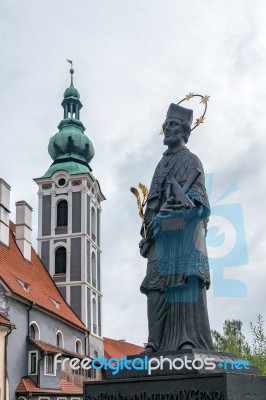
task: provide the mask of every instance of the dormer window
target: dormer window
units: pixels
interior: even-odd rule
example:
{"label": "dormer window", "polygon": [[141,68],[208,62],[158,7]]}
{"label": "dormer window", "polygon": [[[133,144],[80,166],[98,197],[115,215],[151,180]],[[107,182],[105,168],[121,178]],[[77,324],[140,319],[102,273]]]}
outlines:
{"label": "dormer window", "polygon": [[50,297],[51,302],[54,304],[56,308],[60,309],[60,303],[52,298]]}
{"label": "dormer window", "polygon": [[16,278],[18,283],[19,283],[26,292],[29,292],[29,285],[26,283],[17,278]]}

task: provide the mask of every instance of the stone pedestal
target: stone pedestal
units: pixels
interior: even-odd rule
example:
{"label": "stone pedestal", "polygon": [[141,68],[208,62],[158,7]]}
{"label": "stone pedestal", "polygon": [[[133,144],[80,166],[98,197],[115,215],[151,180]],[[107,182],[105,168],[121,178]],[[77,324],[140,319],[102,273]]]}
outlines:
{"label": "stone pedestal", "polygon": [[[266,400],[266,377],[257,376],[257,368],[248,366],[242,361],[237,361],[237,357],[232,354],[212,352],[198,350],[184,350],[175,354],[157,353],[151,357],[140,355],[127,357],[123,362],[124,368],[117,371],[114,361],[112,368],[106,368],[106,379],[102,381],[84,382],[84,400]],[[208,369],[204,363],[204,368],[199,368],[207,358],[212,358],[216,368]],[[164,357],[163,369],[149,370],[148,366],[156,366],[160,357]],[[186,367],[180,368],[185,360],[189,360],[188,365],[190,369]],[[171,363],[175,361],[175,366],[181,369],[171,368]]]}

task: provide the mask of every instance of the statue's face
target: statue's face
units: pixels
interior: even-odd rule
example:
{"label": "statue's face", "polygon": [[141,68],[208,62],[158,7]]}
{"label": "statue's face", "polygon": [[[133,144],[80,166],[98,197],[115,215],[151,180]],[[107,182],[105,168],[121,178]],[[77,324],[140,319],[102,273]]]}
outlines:
{"label": "statue's face", "polygon": [[164,123],[162,129],[163,127],[164,135],[164,144],[167,145],[174,145],[183,144],[184,141],[183,136],[182,120],[175,118],[167,118]]}

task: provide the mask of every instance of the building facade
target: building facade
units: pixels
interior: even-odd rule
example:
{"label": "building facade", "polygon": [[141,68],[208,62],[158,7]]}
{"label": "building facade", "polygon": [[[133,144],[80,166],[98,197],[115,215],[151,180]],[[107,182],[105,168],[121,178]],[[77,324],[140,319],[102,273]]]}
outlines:
{"label": "building facade", "polygon": [[[59,131],[51,138],[48,149],[53,161],[47,172],[35,181],[38,186],[39,207],[38,216],[38,256],[31,245],[31,226],[32,208],[24,201],[17,201],[16,206],[16,220],[14,224],[9,220],[10,208],[10,186],[0,178],[0,400],[82,400],[82,382],[87,379],[101,379],[101,370],[75,371],[69,366],[72,358],[100,357],[104,354],[103,347],[101,312],[101,255],[100,226],[101,202],[105,199],[89,164],[94,154],[93,144],[84,133],[85,128],[80,119],[81,102],[79,94],[73,83],[73,71],[71,67],[71,83],[65,92],[62,104],[64,112],[63,118],[58,127]],[[54,363],[55,355],[61,353],[59,366]]]}

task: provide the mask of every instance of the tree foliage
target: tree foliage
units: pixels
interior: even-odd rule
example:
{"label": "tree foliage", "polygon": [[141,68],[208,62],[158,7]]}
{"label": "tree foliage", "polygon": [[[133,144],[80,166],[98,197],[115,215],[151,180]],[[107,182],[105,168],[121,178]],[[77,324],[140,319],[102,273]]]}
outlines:
{"label": "tree foliage", "polygon": [[216,351],[236,354],[239,359],[246,360],[252,365],[258,367],[259,371],[262,375],[266,375],[266,334],[263,327],[264,321],[262,316],[258,314],[256,324],[250,323],[249,326],[252,335],[252,341],[251,345],[246,339],[242,331],[243,322],[239,320],[227,320],[224,322],[222,334],[215,330],[211,330],[214,346]]}

